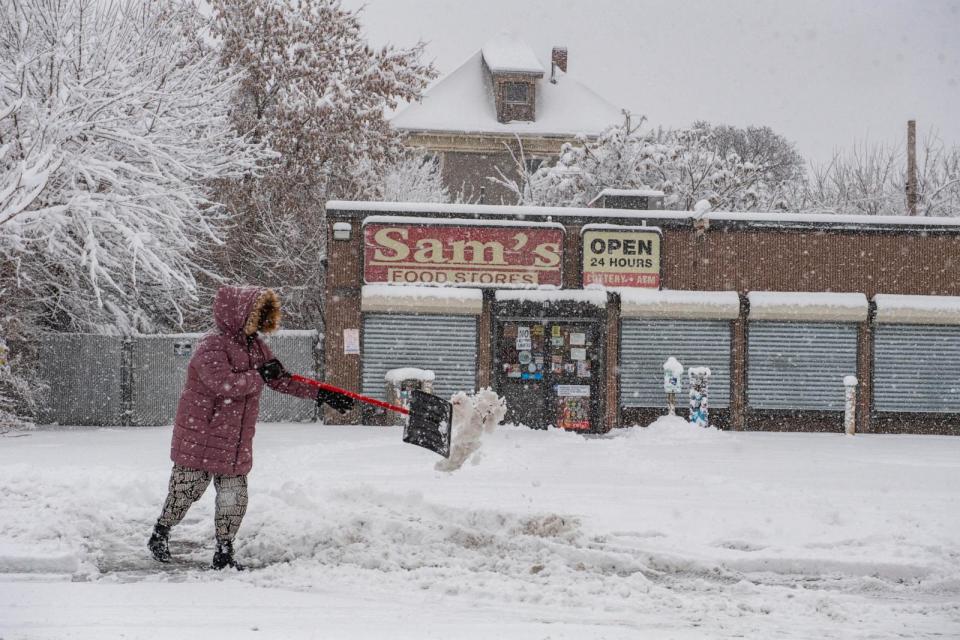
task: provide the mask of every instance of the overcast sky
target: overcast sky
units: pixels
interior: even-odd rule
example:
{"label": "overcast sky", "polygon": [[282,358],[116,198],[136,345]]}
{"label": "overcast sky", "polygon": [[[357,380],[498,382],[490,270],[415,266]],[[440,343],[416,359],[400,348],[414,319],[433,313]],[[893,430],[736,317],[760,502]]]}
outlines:
{"label": "overcast sky", "polygon": [[553,45],[566,45],[570,51],[569,71],[616,105],[647,116],[651,125],[684,126],[697,119],[741,125],[768,125],[795,142],[801,154],[822,162],[835,150],[866,139],[900,144],[905,140],[906,120],[916,118],[921,134],[933,128],[946,143],[960,144],[960,0],[792,0],[702,0],[343,0],[346,8],[365,6],[362,16],[371,43],[409,45],[422,38],[441,73],[450,72],[500,30],[509,30],[526,39],[545,62]]}

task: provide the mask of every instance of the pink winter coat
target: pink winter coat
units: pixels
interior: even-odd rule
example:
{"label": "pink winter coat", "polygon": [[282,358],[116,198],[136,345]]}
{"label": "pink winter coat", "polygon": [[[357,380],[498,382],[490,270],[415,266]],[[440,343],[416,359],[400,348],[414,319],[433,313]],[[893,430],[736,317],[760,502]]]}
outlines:
{"label": "pink winter coat", "polygon": [[[253,287],[223,287],[218,291],[214,304],[214,318],[218,332],[204,337],[189,363],[186,381],[179,403],[174,425],[171,452],[172,462],[185,467],[207,471],[217,475],[246,475],[252,468],[252,447],[261,393],[264,383],[256,368],[274,357],[269,348],[256,333],[248,336],[245,327],[256,328],[262,306],[267,302],[275,313],[269,320],[268,329],[275,329],[279,321],[279,300],[273,291]],[[317,392],[315,388],[282,377],[268,383],[274,390],[303,398],[315,399]]]}

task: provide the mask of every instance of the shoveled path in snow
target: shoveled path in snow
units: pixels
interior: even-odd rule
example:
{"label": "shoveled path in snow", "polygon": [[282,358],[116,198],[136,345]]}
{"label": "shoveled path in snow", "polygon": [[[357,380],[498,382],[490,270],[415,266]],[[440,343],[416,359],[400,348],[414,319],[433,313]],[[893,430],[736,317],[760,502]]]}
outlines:
{"label": "shoveled path in snow", "polygon": [[169,638],[285,637],[290,638],[669,638],[732,637],[833,638],[958,637],[960,629],[960,438],[928,436],[860,436],[716,432],[663,423],[598,437],[505,427],[485,440],[479,461],[451,474],[435,472],[433,454],[401,443],[398,428],[262,425],[258,428],[250,507],[236,547],[251,571],[220,573],[195,568],[209,561],[213,502],[212,488],[174,532],[172,547],[184,566],[157,570],[142,546],[165,494],[170,428],[46,430],[0,436],[0,638]]}

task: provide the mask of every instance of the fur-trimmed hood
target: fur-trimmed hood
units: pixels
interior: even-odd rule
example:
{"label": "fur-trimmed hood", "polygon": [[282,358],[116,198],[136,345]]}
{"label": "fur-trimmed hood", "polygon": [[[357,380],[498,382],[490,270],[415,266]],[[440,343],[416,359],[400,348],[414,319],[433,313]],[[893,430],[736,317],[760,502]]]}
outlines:
{"label": "fur-trimmed hood", "polygon": [[[217,327],[222,333],[235,337],[244,337],[260,331],[264,333],[271,333],[279,328],[281,313],[280,298],[273,290],[256,287],[246,287],[224,286],[218,290],[213,307],[214,319]],[[261,314],[267,315],[261,323]]]}

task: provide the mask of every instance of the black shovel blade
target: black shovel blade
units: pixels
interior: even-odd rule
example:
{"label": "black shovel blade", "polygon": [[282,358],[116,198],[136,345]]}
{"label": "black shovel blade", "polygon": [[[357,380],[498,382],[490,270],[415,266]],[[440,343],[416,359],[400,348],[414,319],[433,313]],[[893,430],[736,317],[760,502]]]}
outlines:
{"label": "black shovel blade", "polygon": [[450,402],[431,394],[415,389],[412,393],[409,417],[403,435],[403,441],[412,444],[426,448],[446,458],[450,457],[450,448],[452,424],[452,406]]}

